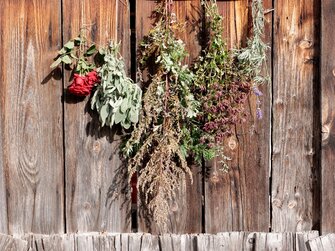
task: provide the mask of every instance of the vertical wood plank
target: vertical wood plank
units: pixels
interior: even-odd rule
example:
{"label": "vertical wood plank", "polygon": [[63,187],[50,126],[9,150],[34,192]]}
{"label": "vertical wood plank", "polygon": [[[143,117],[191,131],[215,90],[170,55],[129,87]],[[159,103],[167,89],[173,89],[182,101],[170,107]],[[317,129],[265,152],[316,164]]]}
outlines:
{"label": "vertical wood plank", "polygon": [[293,233],[257,233],[255,239],[255,250],[263,251],[268,250],[283,250],[281,251],[288,250],[295,250],[294,240],[295,234]]}
{"label": "vertical wood plank", "polygon": [[321,49],[321,85],[322,95],[321,99],[322,115],[322,183],[321,193],[322,195],[322,207],[321,230],[323,234],[326,233],[335,232],[335,215],[333,210],[335,202],[335,185],[334,187],[335,179],[334,173],[335,153],[335,113],[334,104],[335,90],[334,86],[335,80],[335,56],[334,58],[335,50],[334,44],[335,34],[332,27],[335,21],[335,2],[330,0],[323,0],[321,7],[322,28]]}
{"label": "vertical wood plank", "polygon": [[[121,164],[118,152],[120,140],[118,136],[114,136],[115,132],[107,128],[99,129],[99,120],[89,109],[89,103],[85,108],[88,98],[82,101],[67,97],[65,103],[65,115],[66,179],[66,202],[67,232],[105,231],[118,232],[130,232],[129,209],[127,205],[121,209],[122,202],[130,200],[121,194],[119,199],[111,204],[107,195],[108,189],[112,182],[116,171],[120,168]],[[122,40],[124,57],[128,60],[130,51],[126,49],[129,45],[129,1],[111,0],[63,0],[63,17],[64,42],[78,35],[80,27],[84,24],[92,24],[90,38],[99,45],[105,46],[111,40]],[[69,75],[66,76],[64,85],[68,85]]]}
{"label": "vertical wood plank", "polygon": [[[21,234],[25,232],[45,233],[64,232],[63,201],[64,194],[63,183],[63,165],[61,83],[60,76],[50,74],[50,65],[61,42],[60,24],[61,4],[59,0],[42,1],[44,0],[18,1],[2,0],[1,5],[1,21],[0,25],[1,33],[0,60],[0,118],[1,122],[0,131],[1,142],[0,159],[0,196],[1,202],[0,211],[0,230],[6,232],[7,221],[2,217],[8,217],[8,234]],[[4,196],[6,190],[7,206]],[[7,215],[4,206],[8,208]]]}
{"label": "vertical wood plank", "polygon": [[[4,163],[5,154],[3,150],[0,150],[0,233],[7,234],[8,232],[8,221],[7,208],[6,187],[6,181]],[[7,7],[6,4],[8,3],[4,3],[0,7],[0,43],[1,45],[0,50],[2,51],[1,47],[5,45],[5,34],[3,33],[5,20],[4,19],[5,13],[4,13]],[[4,53],[1,53],[0,56],[0,83],[3,83],[4,83],[5,79],[3,74],[6,70],[5,63],[6,59]],[[4,114],[1,109],[0,118],[0,145],[3,146],[4,144],[3,139],[4,141],[4,134],[3,130],[4,126],[3,122],[5,118]],[[2,85],[0,84],[0,108],[5,106],[4,102],[5,100]]]}
{"label": "vertical wood plank", "polygon": [[159,241],[161,249],[161,251],[168,251],[181,250],[181,235],[171,234],[164,234],[159,236]]}
{"label": "vertical wood plank", "polygon": [[[172,207],[173,210],[169,217],[168,228],[168,232],[177,233],[196,233],[202,231],[202,207],[201,203],[202,193],[201,169],[195,166],[192,168],[193,172],[193,185],[188,181],[186,187],[179,190],[175,202]],[[197,38],[199,29],[199,23],[201,11],[200,4],[200,0],[192,0],[188,1],[173,1],[173,9],[177,16],[177,20],[183,23],[186,22],[185,30],[176,35],[186,43],[186,49],[189,54],[186,60],[186,63],[191,64],[198,55],[200,51],[200,46]],[[136,33],[137,45],[141,40],[148,33],[154,23],[154,20],[150,17],[156,5],[155,1],[147,0],[141,0],[136,2]],[[154,225],[149,229],[146,227],[144,222],[140,220],[139,223],[139,227],[140,231],[150,231],[153,233],[159,233],[160,229]]]}
{"label": "vertical wood plank", "polygon": [[308,232],[304,232],[296,233],[295,244],[296,251],[301,251],[308,250],[308,243],[309,241],[314,239],[318,237],[319,236],[319,232],[317,231],[312,231]]}
{"label": "vertical wood plank", "polygon": [[160,251],[160,248],[158,236],[148,234],[144,234],[142,237],[141,244],[141,251]]}
{"label": "vertical wood plank", "polygon": [[329,234],[327,235],[315,238],[309,241],[308,242],[308,246],[310,251],[320,251],[335,250],[335,234]]}
{"label": "vertical wood plank", "polygon": [[[246,111],[248,116],[247,122],[236,127],[235,135],[231,137],[225,142],[224,151],[232,160],[228,162],[230,168],[228,173],[221,172],[213,168],[214,163],[209,164],[212,166],[210,177],[206,182],[205,189],[205,232],[210,233],[216,233],[222,231],[268,231],[270,222],[269,211],[269,175],[271,124],[271,83],[261,87],[263,94],[261,107],[264,115],[262,120],[257,120],[255,112],[256,110],[256,101],[252,95],[249,99]],[[252,25],[251,20],[251,1],[245,0],[237,1],[218,2],[219,11],[224,17],[224,21],[225,37],[230,48],[241,46],[245,46],[247,36]],[[270,12],[266,17],[265,41],[271,46],[272,20],[272,15]],[[268,72],[271,76],[271,52],[269,49],[267,64]],[[272,9],[272,1],[264,0],[264,9]],[[210,179],[215,175],[218,179]],[[217,162],[216,166],[221,166]]]}
{"label": "vertical wood plank", "polygon": [[223,243],[223,250],[237,251],[240,250],[249,251],[254,250],[254,245],[255,235],[254,233],[242,232],[226,232],[224,233],[219,233],[216,235],[220,240],[221,243]]}
{"label": "vertical wood plank", "polygon": [[316,17],[317,9],[314,1],[308,1],[304,0],[297,2],[285,0],[276,0],[275,5],[274,50],[273,119],[273,144],[272,201],[272,229],[276,232],[311,230],[316,219],[313,210],[313,197],[313,185],[314,161],[313,157],[317,148],[312,136],[317,137],[314,131],[314,114],[318,108],[314,106],[315,102],[314,87],[316,83],[315,74],[315,55],[317,44],[315,34],[318,21]]}

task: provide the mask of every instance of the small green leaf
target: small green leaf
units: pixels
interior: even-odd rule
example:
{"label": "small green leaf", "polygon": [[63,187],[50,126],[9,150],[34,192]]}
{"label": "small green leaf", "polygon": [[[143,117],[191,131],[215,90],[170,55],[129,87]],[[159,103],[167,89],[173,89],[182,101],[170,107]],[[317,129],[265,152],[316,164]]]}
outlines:
{"label": "small green leaf", "polygon": [[67,42],[64,46],[64,48],[71,50],[74,48],[74,41],[71,41]]}
{"label": "small green leaf", "polygon": [[85,54],[85,56],[90,56],[94,54],[97,50],[96,49],[96,45],[94,44],[88,48]]}
{"label": "small green leaf", "polygon": [[136,123],[138,122],[138,112],[137,112],[132,109],[131,109],[129,114],[130,116],[130,118],[129,118],[131,122]]}
{"label": "small green leaf", "polygon": [[121,107],[120,108],[122,113],[125,113],[128,109],[128,99],[126,98],[124,98],[121,104]]}
{"label": "small green leaf", "polygon": [[102,106],[100,110],[100,118],[102,123],[102,127],[104,126],[106,122],[106,118],[108,117],[109,113],[109,106],[110,105],[106,104]]}
{"label": "small green leaf", "polygon": [[120,113],[120,110],[118,110],[115,114],[115,124],[117,124],[124,120],[126,118],[126,114]]}
{"label": "small green leaf", "polygon": [[59,57],[51,64],[50,68],[56,68],[62,61],[63,60]]}
{"label": "small green leaf", "polygon": [[62,49],[58,51],[58,54],[61,55],[67,53],[67,50],[63,47]]}
{"label": "small green leaf", "polygon": [[61,61],[66,64],[72,64],[72,60],[68,55],[64,55],[66,56],[61,57]]}
{"label": "small green leaf", "polygon": [[129,129],[131,125],[132,124],[126,121],[122,121],[124,122],[121,122],[122,127],[125,129]]}

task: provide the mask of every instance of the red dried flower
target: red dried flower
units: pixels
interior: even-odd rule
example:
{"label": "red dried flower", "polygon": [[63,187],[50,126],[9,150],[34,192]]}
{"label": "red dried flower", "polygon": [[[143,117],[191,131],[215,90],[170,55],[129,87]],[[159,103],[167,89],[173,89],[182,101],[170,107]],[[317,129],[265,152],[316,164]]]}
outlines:
{"label": "red dried flower", "polygon": [[86,80],[88,85],[93,87],[96,84],[100,82],[100,79],[96,71],[94,71],[96,70],[92,71],[86,74]]}
{"label": "red dried flower", "polygon": [[95,84],[100,82],[99,76],[98,76],[96,71],[93,71],[88,73],[87,72],[86,76],[82,76],[78,74],[74,74],[74,78],[72,84],[68,87],[68,91],[72,94],[76,95],[77,96],[89,96]]}

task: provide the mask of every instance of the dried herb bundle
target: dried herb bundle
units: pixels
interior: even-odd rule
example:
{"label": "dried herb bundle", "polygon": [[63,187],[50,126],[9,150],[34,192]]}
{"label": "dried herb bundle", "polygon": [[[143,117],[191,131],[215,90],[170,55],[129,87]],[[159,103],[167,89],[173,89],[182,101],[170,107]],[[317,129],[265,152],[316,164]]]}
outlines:
{"label": "dried herb bundle", "polygon": [[240,71],[251,80],[252,85],[252,89],[257,99],[257,107],[256,114],[259,119],[263,118],[262,117],[262,112],[260,106],[260,96],[262,96],[262,92],[258,89],[259,85],[266,83],[269,81],[267,70],[265,67],[265,72],[266,73],[262,74],[263,67],[266,66],[266,53],[269,48],[269,46],[263,41],[264,37],[264,28],[265,30],[264,19],[265,21],[264,13],[263,0],[253,0],[252,3],[253,37],[248,40],[248,46],[239,50],[235,50],[235,55],[239,61],[239,64],[243,67],[240,67]]}
{"label": "dried herb bundle", "polygon": [[184,43],[175,37],[174,32],[174,15],[171,10],[171,2],[166,0],[161,3],[156,12],[159,18],[154,27],[140,45],[139,66],[141,71],[149,71],[149,80],[143,84],[144,88],[143,104],[139,122],[125,146],[124,151],[129,160],[128,169],[130,177],[138,171],[138,189],[141,201],[141,207],[163,230],[166,226],[167,217],[170,211],[170,202],[174,199],[177,189],[184,185],[187,175],[192,179],[191,171],[187,164],[185,154],[181,148],[181,143],[185,134],[187,120],[194,117],[197,112],[197,105],[189,87],[193,80],[194,75],[182,61],[186,55]]}
{"label": "dried herb bundle", "polygon": [[219,13],[216,0],[202,1],[206,14],[206,28],[209,32],[207,38],[207,42],[203,52],[196,63],[194,68],[196,76],[193,89],[197,100],[201,103],[201,112],[193,123],[192,131],[187,144],[198,162],[203,158],[208,160],[218,156],[222,156],[223,169],[227,170],[228,166],[225,161],[229,158],[223,154],[223,140],[233,134],[234,126],[238,123],[244,121],[246,116],[245,111],[246,101],[253,85],[256,91],[256,83],[262,82],[259,75],[265,56],[266,45],[260,40],[263,35],[263,11],[261,1],[257,0],[253,2],[254,34],[253,38],[249,40],[247,48],[238,50],[234,49],[230,50],[227,48],[225,40],[222,37],[223,28],[222,23],[222,17]]}
{"label": "dried herb bundle", "polygon": [[119,45],[111,42],[107,49],[103,52],[104,58],[104,63],[98,71],[101,81],[100,85],[98,85],[91,99],[91,106],[92,110],[97,110],[102,126],[106,125],[111,127],[115,124],[121,124],[122,128],[129,129],[132,124],[136,124],[138,121],[139,112],[141,103],[142,91],[131,79],[127,77],[125,70],[125,66],[123,61],[119,54]]}

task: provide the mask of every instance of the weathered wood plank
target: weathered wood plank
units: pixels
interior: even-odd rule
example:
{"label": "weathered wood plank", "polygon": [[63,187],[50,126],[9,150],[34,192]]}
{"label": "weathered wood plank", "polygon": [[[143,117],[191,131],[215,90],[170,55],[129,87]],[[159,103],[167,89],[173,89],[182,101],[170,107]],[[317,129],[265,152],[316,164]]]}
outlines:
{"label": "weathered wood plank", "polygon": [[129,234],[128,237],[128,250],[141,251],[142,238],[143,234],[142,233],[139,233],[135,234]]}
{"label": "weathered wood plank", "polygon": [[181,235],[171,234],[165,234],[159,236],[159,240],[160,246],[162,251],[168,251],[181,250]]}
{"label": "weathered wood plank", "polygon": [[[6,179],[5,175],[4,162],[5,154],[3,150],[0,150],[0,233],[7,234],[8,232],[8,222],[7,209],[6,186]],[[6,45],[5,37],[3,32],[5,21],[4,16],[5,18],[5,12],[8,7],[8,2],[3,2],[0,8],[0,43],[2,46]],[[4,126],[3,122],[5,118],[4,119],[4,114],[1,110],[0,117],[0,145],[3,146],[4,144],[3,140],[4,138],[3,134],[4,134],[3,130]],[[6,58],[4,53],[0,53],[0,73],[6,72]],[[0,107],[4,107],[4,100],[5,102],[4,95],[2,85],[0,84]],[[2,83],[6,80],[4,78],[4,74],[0,74],[0,83]]]}
{"label": "weathered wood plank", "polygon": [[[193,185],[188,180],[187,186],[180,189],[177,193],[176,200],[172,206],[173,211],[171,213],[169,217],[168,232],[175,233],[194,233],[201,232],[202,212],[201,200],[202,196],[201,169],[195,166],[193,168]],[[185,62],[190,64],[198,55],[200,48],[197,36],[199,22],[201,10],[200,9],[200,0],[193,0],[189,1],[173,1],[173,10],[176,14],[178,21],[187,23],[184,30],[179,34],[176,35],[185,42],[187,51],[190,53]],[[139,43],[152,27],[154,20],[150,17],[156,5],[155,1],[147,0],[136,1],[136,35],[137,43]],[[139,229],[142,231],[149,231],[153,233],[159,233],[162,231],[154,224],[148,229],[144,221],[140,219],[139,224]]]}
{"label": "weathered wood plank", "polygon": [[[5,171],[3,163],[4,156],[4,152],[0,150],[0,202],[1,200],[0,207],[0,233],[8,234],[7,210],[6,187]],[[0,71],[1,73],[5,71],[5,59],[4,53],[0,54]],[[3,7],[1,8],[0,9],[0,23],[1,31],[2,31],[3,27],[1,26],[5,24],[4,16],[6,15],[4,14],[5,8]],[[2,84],[5,81],[2,73],[0,76],[0,97],[4,97],[3,96],[2,89]],[[4,33],[0,32],[0,44],[5,45],[5,40]],[[2,122],[4,119],[3,115],[5,114],[1,112],[0,115],[0,128],[4,128]],[[0,129],[0,145],[3,145],[3,131],[4,130]],[[3,104],[4,99],[0,98],[0,107],[4,107],[4,102]]]}
{"label": "weathered wood plank", "polygon": [[296,244],[295,246],[297,251],[308,250],[308,247],[307,242],[316,238],[319,236],[319,232],[317,231],[312,231],[308,232],[296,233],[296,238],[295,242]]}
{"label": "weathered wood plank", "polygon": [[[66,96],[65,109],[66,185],[66,210],[67,224],[66,228],[68,232],[108,231],[117,232],[130,232],[130,219],[126,216],[129,212],[127,204],[121,209],[122,202],[130,200],[122,194],[118,200],[111,204],[107,196],[108,188],[112,183],[116,170],[122,165],[118,153],[120,139],[108,128],[99,129],[99,120],[85,105],[88,99],[82,101]],[[92,24],[90,38],[99,45],[106,45],[109,40],[122,40],[124,57],[129,59],[129,32],[129,22],[124,20],[129,19],[128,1],[106,0],[95,1],[91,0],[63,0],[64,19],[63,24],[65,41],[77,35],[81,25],[86,24]],[[68,86],[69,75],[66,75],[65,82]]]}
{"label": "weathered wood plank", "polygon": [[317,19],[316,16],[317,8],[313,2],[304,0],[297,2],[285,0],[276,0],[275,6],[274,47],[273,120],[273,149],[272,196],[272,229],[276,232],[311,230],[318,216],[314,215],[313,206],[313,177],[314,173],[313,158],[317,145],[313,144],[313,136],[317,137],[318,132],[314,133],[314,113],[318,108],[314,106],[316,96],[314,96],[315,74],[316,67],[314,63],[315,59],[316,44],[315,37]]}
{"label": "weathered wood plank", "polygon": [[118,5],[117,14],[117,40],[121,42],[121,53],[124,59],[125,65],[128,70],[129,75],[130,77],[131,59],[131,43],[130,38],[131,40],[130,17],[130,5],[129,0],[125,0],[127,1],[119,1],[117,7]]}
{"label": "weathered wood plank", "polygon": [[[11,236],[0,235],[0,246],[5,245],[9,247],[13,241],[18,243],[21,242],[25,244],[25,250],[29,247],[31,251],[70,251],[75,250],[82,251],[105,251],[109,250],[120,251],[193,251],[248,251],[255,250],[259,251],[266,250],[294,250],[298,251],[313,250],[332,250],[330,247],[335,244],[334,234],[319,238],[315,238],[319,235],[317,231],[312,232],[290,233],[263,233],[233,232],[219,233],[215,235],[206,234],[178,235],[174,234],[156,235],[137,233],[122,234],[93,232],[89,233],[49,235],[38,235],[30,234],[23,237],[23,240],[14,238]],[[306,249],[308,248],[325,248],[323,249]],[[310,246],[306,245],[309,241]]]}
{"label": "weathered wood plank", "polygon": [[86,234],[80,234],[76,235],[76,247],[75,245],[76,250],[87,250],[108,251],[116,251],[115,244],[115,235],[106,234],[102,233],[103,234],[94,233],[96,234],[88,233]]}
{"label": "weathered wood plank", "polygon": [[323,234],[333,232],[335,232],[335,215],[333,210],[335,202],[335,189],[334,185],[335,181],[334,171],[335,155],[335,113],[334,104],[335,90],[334,86],[335,78],[335,57],[334,59],[335,49],[334,44],[335,34],[333,31],[333,27],[335,20],[335,2],[330,0],[322,1],[321,14],[322,23],[321,25],[322,29],[321,50],[321,85],[322,95],[321,99],[322,115],[322,177],[322,189],[321,187],[322,195],[322,207],[321,230]]}
{"label": "weathered wood plank", "polygon": [[[8,219],[7,208],[6,187],[6,181],[4,165],[4,151],[0,151],[0,233],[7,234],[8,232]],[[3,118],[4,113],[0,112],[0,145],[4,145],[3,140],[3,132],[2,128],[4,128],[3,124],[4,116]],[[4,72],[5,59],[3,54],[1,54],[0,57],[0,72]],[[2,107],[5,105],[1,102],[4,101],[4,100],[2,92],[2,88],[0,88],[0,107]],[[0,27],[3,22],[2,19],[4,15],[3,12],[4,8],[0,8]],[[3,34],[1,31],[0,36],[0,44],[4,45],[5,43],[3,40]],[[1,83],[4,83],[3,76],[1,73],[0,79]]]}
{"label": "weathered wood plank", "polygon": [[142,237],[141,246],[141,251],[159,251],[160,249],[159,244],[159,240],[158,236],[148,234],[144,234]]}
{"label": "weathered wood plank", "polygon": [[235,251],[240,250],[250,251],[253,250],[254,241],[255,237],[254,233],[242,232],[228,232],[224,233],[219,233],[217,234],[220,243],[223,243],[223,246],[221,250],[231,250]]}
{"label": "weathered wood plank", "polygon": [[[205,192],[205,232],[210,233],[216,233],[222,231],[268,231],[270,222],[269,211],[269,164],[271,129],[271,82],[267,85],[262,87],[263,95],[262,100],[263,120],[257,120],[256,115],[256,101],[253,96],[249,98],[246,111],[248,116],[247,122],[237,126],[235,135],[227,139],[224,148],[225,153],[233,160],[228,162],[230,169],[228,173],[221,172],[217,170],[221,165],[217,162],[208,163],[211,168],[210,178],[206,181]],[[250,20],[251,10],[250,5],[251,1],[245,0],[241,1],[236,1],[218,2],[219,11],[224,17],[224,25],[225,31],[224,36],[227,40],[228,46],[232,48],[245,45],[247,36],[251,25]],[[270,12],[266,17],[266,42],[271,43],[272,17]],[[272,1],[266,0],[264,2],[265,9],[272,9]],[[267,68],[271,70],[271,51],[269,51]],[[272,71],[267,71],[270,76]]]}
{"label": "weathered wood plank", "polygon": [[257,233],[255,239],[255,249],[260,251],[267,250],[293,250],[294,244],[294,233],[284,233],[286,234],[278,233]]}
{"label": "weathered wood plank", "polygon": [[315,238],[309,241],[308,242],[308,247],[310,251],[322,251],[335,250],[335,234],[329,234],[327,235]]}
{"label": "weathered wood plank", "polygon": [[[27,1],[18,1],[2,0],[1,5],[1,20],[0,27],[1,31],[0,62],[0,118],[1,122],[0,131],[1,142],[0,159],[0,230],[12,234],[21,234],[26,232],[47,233],[64,232],[63,201],[64,194],[63,183],[62,108],[61,98],[62,90],[60,76],[50,74],[50,65],[61,42],[60,23],[61,2],[57,0],[45,1],[41,0]],[[5,191],[7,198],[7,205],[4,196]],[[7,213],[4,207],[8,208]]]}
{"label": "weathered wood plank", "polygon": [[0,250],[5,251],[25,251],[28,249],[28,245],[27,241],[12,237],[12,236],[5,235],[0,233]]}
{"label": "weathered wood plank", "polygon": [[307,251],[307,247],[306,242],[309,240],[314,238],[318,236],[318,231],[313,232],[299,233],[255,233],[255,243],[254,250],[260,250],[258,251],[267,250],[288,250]]}

